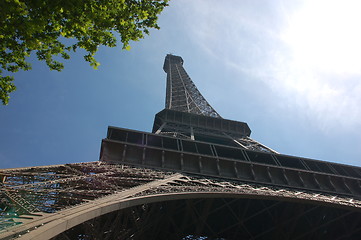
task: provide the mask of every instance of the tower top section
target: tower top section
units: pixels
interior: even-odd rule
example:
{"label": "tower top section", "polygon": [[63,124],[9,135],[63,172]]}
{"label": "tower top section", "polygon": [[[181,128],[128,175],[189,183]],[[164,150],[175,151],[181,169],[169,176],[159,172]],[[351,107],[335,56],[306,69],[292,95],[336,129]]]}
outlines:
{"label": "tower top section", "polygon": [[170,70],[169,66],[172,64],[178,64],[183,65],[183,60],[180,56],[176,56],[171,54],[167,54],[166,58],[165,56],[165,61],[163,67],[163,68],[166,73]]}
{"label": "tower top section", "polygon": [[184,62],[182,58],[168,53],[164,62],[163,68],[167,75],[166,101],[164,110],[156,114],[152,132],[158,134],[212,143],[252,150],[273,153],[277,152],[258,142],[250,138],[251,131],[247,123],[223,119],[212,107],[201,94],[183,67]]}
{"label": "tower top section", "polygon": [[221,118],[221,117],[211,106],[202,95],[197,88],[183,67],[183,60],[180,56],[176,56],[171,54],[167,54],[164,63],[163,68],[167,75],[166,105],[166,109],[190,113],[212,117]]}

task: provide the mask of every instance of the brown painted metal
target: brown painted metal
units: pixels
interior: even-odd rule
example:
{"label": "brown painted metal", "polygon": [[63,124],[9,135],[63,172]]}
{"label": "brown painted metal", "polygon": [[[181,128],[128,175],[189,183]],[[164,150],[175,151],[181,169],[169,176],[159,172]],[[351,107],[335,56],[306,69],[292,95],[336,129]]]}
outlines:
{"label": "brown painted metal", "polygon": [[[293,189],[266,187],[261,184],[254,184],[217,178],[215,179],[183,174],[132,167],[119,164],[115,165],[104,163],[84,163],[80,164],[73,164],[57,170],[50,166],[42,168],[51,171],[66,171],[62,174],[69,174],[68,167],[79,170],[76,176],[87,176],[89,181],[93,179],[98,181],[99,175],[93,173],[93,169],[100,169],[104,172],[113,172],[114,187],[120,189],[107,195],[89,200],[82,195],[75,197],[80,203],[68,207],[64,204],[62,209],[54,208],[57,212],[42,213],[38,212],[37,215],[28,215],[24,212],[21,217],[13,218],[23,223],[6,229],[0,235],[1,239],[10,239],[16,235],[20,239],[48,239],[56,236],[60,237],[69,234],[73,240],[72,232],[77,231],[72,228],[89,221],[103,221],[101,216],[109,214],[120,214],[127,209],[137,209],[141,206],[157,206],[170,205],[169,201],[187,202],[191,199],[203,202],[208,211],[214,211],[222,217],[226,214],[210,207],[211,203],[209,199],[232,201],[226,199],[246,199],[234,201],[246,202],[251,200],[263,204],[273,203],[280,205],[275,209],[280,209],[284,206],[294,206],[291,208],[297,210],[297,206],[305,206],[312,209],[314,208],[337,212],[340,220],[350,215],[359,216],[361,208],[361,201],[355,199],[352,201],[347,197],[318,193],[314,193]],[[70,194],[52,187],[52,181],[48,181],[49,184],[40,185],[34,182],[36,189],[29,189],[28,184],[21,196],[26,199],[32,199],[36,193],[41,193],[45,189],[53,189],[52,193],[59,193],[59,199],[69,199]],[[73,188],[91,188],[96,189],[97,185],[89,185],[84,183],[81,177],[75,182],[73,174],[63,181],[73,184]],[[213,236],[222,236],[222,232],[226,231],[228,236],[227,229],[219,229],[213,233],[202,223],[193,234],[209,234]],[[260,213],[255,212],[246,218],[236,214],[238,220],[228,227],[233,230],[238,223],[252,219],[256,220],[258,215],[264,216]],[[16,173],[6,172],[11,175],[14,181],[7,184],[13,184],[15,189],[19,189],[22,185],[16,185]],[[34,203],[41,207],[50,199],[42,199]],[[158,217],[157,213],[152,213],[148,220],[141,220],[151,222]],[[205,222],[212,217],[205,211],[202,215]],[[25,175],[32,169],[24,169],[16,172]],[[184,235],[189,230],[189,221],[184,227]],[[133,226],[132,231],[140,231],[139,226]],[[193,216],[193,225],[197,222],[198,216]],[[185,207],[184,211],[190,211],[193,215],[193,210]],[[180,221],[172,216],[167,216],[175,221]],[[83,234],[92,234],[90,230]],[[69,185],[63,185],[66,189]],[[144,238],[144,234],[138,238]],[[273,206],[269,211],[274,210]],[[226,211],[233,211],[232,208]],[[183,231],[178,230],[179,234]]]}
{"label": "brown painted metal", "polygon": [[239,239],[361,239],[361,168],[309,159],[283,155],[250,138],[251,131],[246,123],[224,119],[207,103],[183,68],[183,58],[167,54],[164,66],[167,76],[166,108],[156,115],[152,133],[109,127],[107,137],[102,141],[100,161],[94,162],[0,170],[0,239],[202,239],[206,238]]}

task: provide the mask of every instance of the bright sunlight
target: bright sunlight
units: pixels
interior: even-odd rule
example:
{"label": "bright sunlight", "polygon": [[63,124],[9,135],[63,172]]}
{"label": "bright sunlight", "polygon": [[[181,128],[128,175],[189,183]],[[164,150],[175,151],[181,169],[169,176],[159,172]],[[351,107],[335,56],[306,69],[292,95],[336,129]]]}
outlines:
{"label": "bright sunlight", "polygon": [[282,34],[282,38],[288,43],[293,53],[295,63],[329,73],[344,74],[344,73],[355,74],[361,72],[361,30],[360,26],[361,18],[361,1],[355,0],[321,0],[315,1],[309,0],[293,15],[289,16],[289,20],[288,29]]}

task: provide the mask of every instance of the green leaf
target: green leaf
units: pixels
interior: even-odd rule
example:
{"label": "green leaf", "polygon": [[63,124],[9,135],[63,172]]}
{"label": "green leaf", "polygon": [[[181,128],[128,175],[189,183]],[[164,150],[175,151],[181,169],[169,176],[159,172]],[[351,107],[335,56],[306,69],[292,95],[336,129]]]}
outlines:
{"label": "green leaf", "polygon": [[12,77],[8,76],[2,77],[0,74],[0,98],[2,102],[3,105],[7,105],[9,101],[10,97],[9,94],[14,91],[16,90],[16,86],[11,82],[15,79]]}
{"label": "green leaf", "polygon": [[[55,60],[57,56],[65,60],[70,59],[70,51],[75,52],[80,47],[87,52],[83,58],[96,70],[100,64],[94,58],[99,46],[116,47],[118,38],[113,34],[118,34],[124,50],[130,50],[129,41],[137,41],[144,38],[144,34],[149,34],[149,29],[153,28],[158,29],[157,20],[158,15],[168,4],[168,0],[114,0],[110,1],[88,0],[81,1],[77,0],[58,1],[40,0],[0,0],[0,73],[4,70],[12,72],[31,69],[30,63],[25,60],[32,52],[36,53],[38,60],[44,61],[51,70],[61,71],[64,67],[63,63]],[[9,93],[16,89],[12,77],[0,75],[0,98],[5,105],[9,102]],[[67,38],[76,43],[68,45],[65,44]]]}

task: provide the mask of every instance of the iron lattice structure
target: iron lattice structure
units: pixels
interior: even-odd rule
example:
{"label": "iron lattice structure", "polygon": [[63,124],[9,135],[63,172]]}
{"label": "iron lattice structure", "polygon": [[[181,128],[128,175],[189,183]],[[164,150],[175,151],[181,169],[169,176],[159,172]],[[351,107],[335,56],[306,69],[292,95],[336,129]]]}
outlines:
{"label": "iron lattice structure", "polygon": [[183,60],[180,56],[176,56],[168,54],[165,59],[163,68],[167,75],[166,104],[166,109],[170,109],[182,112],[193,113],[199,115],[221,118],[220,116],[212,107],[206,100],[199,91],[183,67]]}
{"label": "iron lattice structure", "polygon": [[[361,168],[280,154],[251,139],[248,124],[221,118],[205,100],[185,73],[180,56],[167,55],[164,67],[167,74],[167,93],[166,108],[156,115],[152,133],[109,127],[107,137],[102,141],[100,161],[93,162],[0,170],[1,192],[0,239],[361,239]],[[242,142],[248,140],[249,144]]]}
{"label": "iron lattice structure", "polygon": [[210,141],[246,149],[277,153],[277,152],[262,144],[250,138],[251,131],[246,123],[222,119],[220,115],[216,112],[201,94],[183,67],[183,58],[169,54],[165,58],[163,69],[167,74],[167,84],[165,109],[156,115],[156,117],[153,128],[154,133],[183,138],[189,138],[193,140]]}

